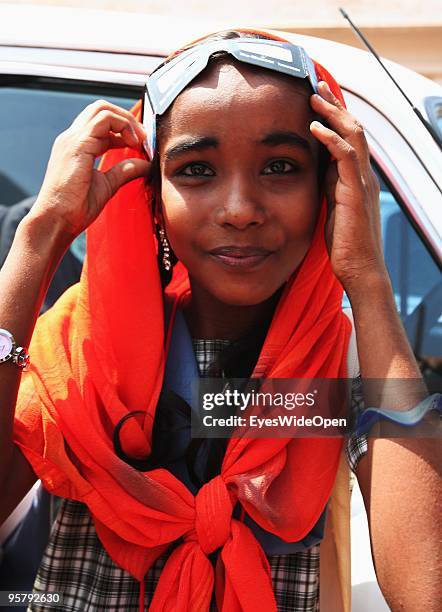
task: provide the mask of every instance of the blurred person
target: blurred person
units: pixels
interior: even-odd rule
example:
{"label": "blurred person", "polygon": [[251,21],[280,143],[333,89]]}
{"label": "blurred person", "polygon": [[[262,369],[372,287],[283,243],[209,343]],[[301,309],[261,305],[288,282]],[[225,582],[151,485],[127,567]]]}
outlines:
{"label": "blurred person", "polygon": [[[73,242],[62,258],[58,267],[53,277],[45,297],[41,312],[44,312],[54,304],[55,302],[64,292],[68,288],[79,281],[82,266],[85,255],[85,235],[81,234]],[[30,196],[10,206],[0,204],[0,267],[3,265],[11,246],[18,226],[21,220],[28,214],[36,200],[38,196]]]}

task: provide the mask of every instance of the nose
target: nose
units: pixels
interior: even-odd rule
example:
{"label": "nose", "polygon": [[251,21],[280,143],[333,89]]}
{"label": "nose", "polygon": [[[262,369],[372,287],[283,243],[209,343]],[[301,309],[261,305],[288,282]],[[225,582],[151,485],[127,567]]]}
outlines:
{"label": "nose", "polygon": [[226,226],[230,226],[240,230],[243,230],[251,226],[258,226],[264,223],[266,216],[266,211],[260,195],[259,187],[253,177],[249,177],[241,175],[234,175],[227,181],[217,208],[216,215],[216,221],[219,225]]}

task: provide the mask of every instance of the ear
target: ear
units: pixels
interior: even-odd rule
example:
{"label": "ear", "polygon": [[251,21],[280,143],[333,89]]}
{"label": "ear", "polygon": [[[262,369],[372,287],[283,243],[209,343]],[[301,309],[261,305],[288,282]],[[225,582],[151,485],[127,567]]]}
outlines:
{"label": "ear", "polygon": [[157,223],[161,228],[165,229],[165,225],[163,213],[163,209],[162,200],[160,194],[157,192],[155,196],[154,202],[154,216]]}

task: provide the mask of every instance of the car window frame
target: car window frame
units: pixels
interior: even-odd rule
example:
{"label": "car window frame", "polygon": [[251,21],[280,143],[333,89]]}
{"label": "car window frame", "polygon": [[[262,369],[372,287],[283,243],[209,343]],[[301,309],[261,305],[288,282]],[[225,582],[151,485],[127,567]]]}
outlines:
{"label": "car window frame", "polygon": [[[442,269],[442,216],[437,212],[442,210],[442,191],[429,171],[403,136],[390,121],[369,102],[351,91],[344,90],[344,95],[350,111],[357,116],[363,125],[370,151],[371,157],[381,171],[386,183],[403,211],[418,234],[438,267]],[[418,178],[420,193],[416,193],[416,178]],[[382,134],[382,144],[380,140],[378,134]],[[393,163],[392,156],[395,152],[396,156]],[[408,179],[413,176],[413,183]]]}

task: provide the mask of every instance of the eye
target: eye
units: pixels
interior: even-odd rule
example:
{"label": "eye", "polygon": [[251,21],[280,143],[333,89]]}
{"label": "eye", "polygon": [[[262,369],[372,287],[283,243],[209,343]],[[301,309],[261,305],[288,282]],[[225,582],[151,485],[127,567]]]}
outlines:
{"label": "eye", "polygon": [[294,164],[285,160],[274,160],[264,168],[262,174],[266,175],[277,174],[287,174],[295,172],[298,168]]}
{"label": "eye", "polygon": [[204,164],[200,163],[191,163],[182,168],[178,173],[178,174],[182,176],[193,177],[207,177],[214,176],[215,173],[209,167]]}

